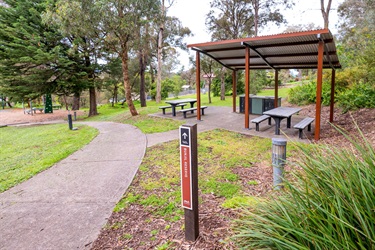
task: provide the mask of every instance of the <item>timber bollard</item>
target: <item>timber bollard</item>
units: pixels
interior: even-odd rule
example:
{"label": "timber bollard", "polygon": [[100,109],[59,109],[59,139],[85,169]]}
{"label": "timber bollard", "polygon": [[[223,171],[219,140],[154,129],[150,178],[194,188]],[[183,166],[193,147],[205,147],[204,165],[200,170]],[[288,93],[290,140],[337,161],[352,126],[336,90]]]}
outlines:
{"label": "timber bollard", "polygon": [[287,142],[285,139],[277,138],[272,138],[272,156],[273,176],[273,183],[274,189],[278,190],[283,187],[282,182],[283,175],[285,162],[286,160],[286,148]]}
{"label": "timber bollard", "polygon": [[185,222],[185,240],[190,241],[196,241],[199,235],[199,231],[198,190],[198,159],[197,136],[197,124],[193,125],[184,125],[180,126],[180,153],[181,175],[181,189],[182,207],[184,208]]}
{"label": "timber bollard", "polygon": [[74,121],[78,120],[77,119],[76,115],[76,111],[74,111]]}
{"label": "timber bollard", "polygon": [[72,130],[73,129],[72,116],[71,114],[68,114],[68,119],[69,129]]}

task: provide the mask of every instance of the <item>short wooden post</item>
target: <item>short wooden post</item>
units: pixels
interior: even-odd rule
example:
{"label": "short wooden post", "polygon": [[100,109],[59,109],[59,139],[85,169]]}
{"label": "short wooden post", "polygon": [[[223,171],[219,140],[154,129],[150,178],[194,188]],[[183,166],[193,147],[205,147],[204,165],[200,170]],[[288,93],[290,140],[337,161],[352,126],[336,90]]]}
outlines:
{"label": "short wooden post", "polygon": [[199,234],[199,223],[198,200],[198,166],[197,133],[197,124],[192,125],[186,125],[180,126],[180,151],[181,173],[181,177],[182,207],[184,208],[185,220],[185,239],[189,241],[194,241],[198,238]]}

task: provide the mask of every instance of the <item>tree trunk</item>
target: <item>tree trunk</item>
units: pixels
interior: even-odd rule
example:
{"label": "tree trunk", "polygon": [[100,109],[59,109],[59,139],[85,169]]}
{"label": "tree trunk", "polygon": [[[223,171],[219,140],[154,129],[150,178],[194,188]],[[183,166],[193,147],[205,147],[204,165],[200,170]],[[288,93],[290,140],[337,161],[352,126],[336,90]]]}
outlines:
{"label": "tree trunk", "polygon": [[80,93],[74,93],[73,99],[72,110],[79,110],[80,108]]}
{"label": "tree trunk", "polygon": [[221,74],[221,96],[220,100],[225,100],[225,67],[222,67]]}
{"label": "tree trunk", "polygon": [[114,107],[114,104],[118,102],[118,87],[116,82],[114,85],[114,87],[112,101],[112,107]]}
{"label": "tree trunk", "polygon": [[145,89],[145,75],[146,65],[145,54],[144,54],[142,49],[140,49],[139,53],[139,57],[140,75],[140,95],[141,107],[145,107],[147,106],[146,102]]}
{"label": "tree trunk", "polygon": [[6,104],[4,105],[8,104],[9,108],[13,108],[12,107],[11,103],[10,103],[13,97],[8,98],[10,99],[6,98],[6,103],[5,101]]}
{"label": "tree trunk", "polygon": [[96,96],[96,92],[95,87],[90,87],[89,90],[89,96],[90,102],[89,115],[88,115],[89,117],[93,116],[98,115],[97,109]]}
{"label": "tree trunk", "polygon": [[158,37],[158,45],[157,56],[158,62],[157,73],[157,77],[156,96],[156,102],[159,103],[160,103],[161,99],[161,88],[162,68],[162,63],[163,65],[162,59],[163,39],[163,34],[165,18],[164,19],[165,13],[165,1],[163,0],[161,2],[161,22]]}
{"label": "tree trunk", "polygon": [[[212,79],[210,76],[208,79],[208,97],[210,105],[212,103],[211,98],[211,87]],[[200,91],[200,84],[198,84],[199,86],[197,91]]]}
{"label": "tree trunk", "polygon": [[254,30],[255,36],[258,36],[258,28],[259,12],[259,0],[255,0],[253,3],[254,11]]}
{"label": "tree trunk", "polygon": [[66,95],[64,93],[63,98],[66,110],[68,111],[69,109],[68,104],[66,99]]}
{"label": "tree trunk", "polygon": [[129,80],[128,63],[128,48],[125,40],[121,46],[121,55],[122,67],[124,84],[126,101],[130,112],[132,116],[134,116],[138,115],[137,111],[132,100],[131,92],[131,88]]}
{"label": "tree trunk", "polygon": [[[91,80],[91,87],[89,87],[89,96],[90,102],[89,113],[89,117],[98,115],[97,109],[96,96],[96,92],[94,82],[94,72],[90,72],[89,76],[89,80]],[[91,62],[89,57],[87,56],[85,56],[85,63],[86,67],[90,67],[91,66]]]}
{"label": "tree trunk", "polygon": [[324,28],[327,29],[328,29],[329,23],[329,14],[331,7],[332,0],[328,0],[327,6],[326,10],[324,4],[324,0],[321,0],[321,10],[324,22]]}
{"label": "tree trunk", "polygon": [[151,83],[154,84],[155,82],[154,67],[153,69],[152,61],[150,64],[150,71]]}
{"label": "tree trunk", "polygon": [[156,96],[156,102],[159,103],[160,103],[161,99],[161,87],[162,69],[162,51],[163,33],[163,27],[160,27],[158,41],[158,47],[157,56],[158,62],[157,73],[157,77]]}

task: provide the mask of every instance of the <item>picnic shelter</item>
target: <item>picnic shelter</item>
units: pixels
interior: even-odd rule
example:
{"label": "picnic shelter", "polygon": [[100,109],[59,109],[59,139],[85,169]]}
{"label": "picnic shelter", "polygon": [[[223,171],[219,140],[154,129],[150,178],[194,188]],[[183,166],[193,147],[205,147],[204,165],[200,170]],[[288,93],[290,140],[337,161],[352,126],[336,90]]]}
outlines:
{"label": "picnic shelter", "polygon": [[[201,83],[200,60],[200,55],[203,54],[208,56],[232,71],[233,77],[232,91],[233,95],[233,112],[236,112],[237,75],[237,71],[241,70],[245,70],[245,97],[250,96],[250,70],[275,70],[274,86],[275,90],[275,99],[274,107],[278,107],[278,72],[282,69],[317,69],[316,111],[315,118],[315,131],[314,140],[320,140],[322,84],[323,69],[332,69],[330,104],[330,122],[333,122],[335,85],[335,71],[341,67],[338,57],[336,47],[333,36],[329,29],[315,30],[280,34],[237,39],[201,43],[197,44],[190,44],[186,46],[196,52],[196,84]],[[245,106],[244,127],[249,130],[249,98],[245,98]],[[201,104],[200,91],[196,91],[197,97],[197,120],[201,120]]]}

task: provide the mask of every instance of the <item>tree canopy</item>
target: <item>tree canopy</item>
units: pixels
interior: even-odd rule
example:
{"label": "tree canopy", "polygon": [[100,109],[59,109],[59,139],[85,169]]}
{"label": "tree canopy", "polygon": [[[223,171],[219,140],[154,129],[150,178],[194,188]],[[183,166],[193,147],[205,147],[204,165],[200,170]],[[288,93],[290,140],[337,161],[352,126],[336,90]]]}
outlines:
{"label": "tree canopy", "polygon": [[5,94],[19,99],[31,98],[56,91],[64,85],[59,80],[71,74],[74,62],[68,55],[68,47],[64,42],[62,35],[54,29],[43,24],[40,14],[45,10],[45,5],[44,1],[34,1],[24,0],[22,1],[5,1],[7,6],[0,6],[0,82],[2,89],[1,91]]}

